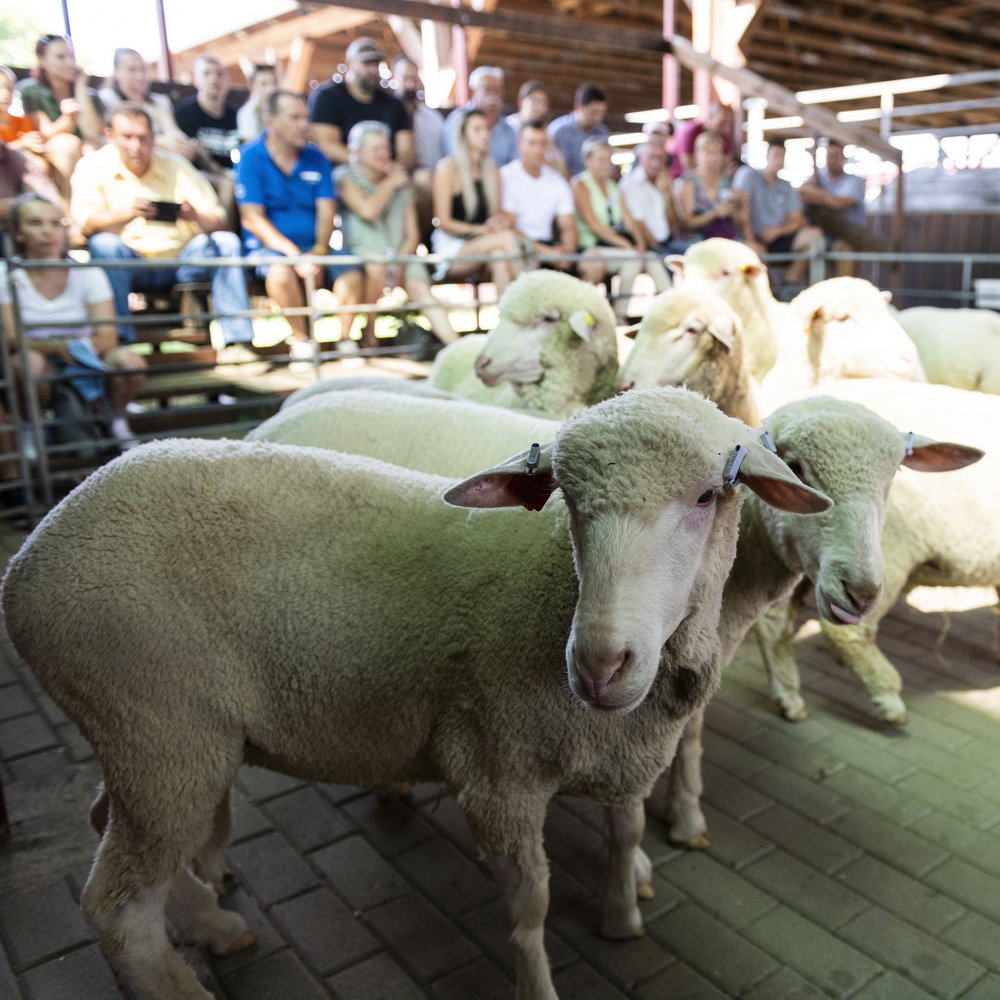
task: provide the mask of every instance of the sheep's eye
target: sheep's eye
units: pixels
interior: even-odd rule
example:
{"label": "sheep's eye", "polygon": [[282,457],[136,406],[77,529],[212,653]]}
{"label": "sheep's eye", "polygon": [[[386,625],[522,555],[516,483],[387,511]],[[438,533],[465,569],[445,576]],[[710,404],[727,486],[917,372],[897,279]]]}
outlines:
{"label": "sheep's eye", "polygon": [[687,335],[697,336],[703,332],[703,328],[695,325],[687,325],[684,331]]}
{"label": "sheep's eye", "polygon": [[802,466],[798,461],[793,460],[785,462],[788,466],[788,467],[797,478],[804,483],[808,483]]}
{"label": "sheep's eye", "polygon": [[557,311],[551,311],[543,316],[543,320],[548,323],[555,323],[560,321],[562,315]]}
{"label": "sheep's eye", "polygon": [[717,495],[715,489],[708,489],[699,496],[696,502],[696,506],[705,507],[711,505],[714,501]]}

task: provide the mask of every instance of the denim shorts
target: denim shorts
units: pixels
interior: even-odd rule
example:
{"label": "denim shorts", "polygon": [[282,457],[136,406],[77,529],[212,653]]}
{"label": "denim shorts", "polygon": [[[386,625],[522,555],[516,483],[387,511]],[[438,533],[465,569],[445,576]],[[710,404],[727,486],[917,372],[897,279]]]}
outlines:
{"label": "denim shorts", "polygon": [[[326,265],[325,269],[326,285],[331,286],[339,277],[352,271],[361,271],[361,264]],[[250,259],[264,261],[274,261],[287,257],[282,252],[266,247],[261,247],[250,251],[246,256]],[[254,270],[255,275],[261,280],[265,280],[271,265],[267,263],[261,263]],[[327,251],[326,256],[339,256],[350,255],[351,251],[331,249]]]}

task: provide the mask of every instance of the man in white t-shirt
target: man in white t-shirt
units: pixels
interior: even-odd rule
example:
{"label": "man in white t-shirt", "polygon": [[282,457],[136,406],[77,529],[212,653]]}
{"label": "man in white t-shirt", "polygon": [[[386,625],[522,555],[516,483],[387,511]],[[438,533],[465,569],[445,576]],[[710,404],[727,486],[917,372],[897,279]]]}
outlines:
{"label": "man in white t-shirt", "polygon": [[[519,158],[501,168],[503,209],[514,216],[516,230],[532,241],[538,253],[575,254],[579,247],[572,190],[565,178],[545,163],[549,137],[541,123],[531,122],[523,124],[518,140]],[[572,261],[556,261],[551,266],[561,270],[572,270]]]}
{"label": "man in white t-shirt", "polygon": [[662,142],[649,140],[635,150],[635,163],[620,183],[621,194],[629,211],[640,228],[640,232],[646,245],[664,254],[684,252],[691,241],[679,238],[680,227],[670,190],[670,180],[666,168],[666,152]]}

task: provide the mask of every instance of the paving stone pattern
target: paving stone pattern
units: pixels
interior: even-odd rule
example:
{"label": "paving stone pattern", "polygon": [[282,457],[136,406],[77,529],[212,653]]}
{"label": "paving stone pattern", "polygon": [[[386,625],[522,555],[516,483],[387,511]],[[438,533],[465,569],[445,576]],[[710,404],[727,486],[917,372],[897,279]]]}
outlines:
{"label": "paving stone pattern", "polygon": [[[633,943],[606,942],[597,936],[596,892],[601,868],[601,811],[584,800],[558,799],[551,807],[545,836],[552,863],[552,902],[547,928],[555,981],[562,1000],[930,1000],[996,1000],[1000,995],[1000,673],[995,653],[997,617],[990,608],[943,615],[917,613],[902,603],[884,625],[885,649],[902,670],[911,720],[906,729],[892,729],[874,720],[861,687],[834,662],[816,635],[798,642],[810,719],[796,725],[779,720],[768,702],[756,652],[746,644],[708,713],[705,741],[705,801],[713,845],[705,852],[681,852],[665,842],[659,794],[651,799],[645,845],[654,861],[656,898],[642,904],[648,934]],[[214,995],[232,1000],[511,1000],[513,988],[507,915],[454,802],[439,786],[419,786],[409,800],[381,802],[365,789],[305,783],[249,767],[237,779],[230,863],[236,879],[223,904],[242,913],[258,937],[257,945],[227,960],[211,960],[194,948],[184,951]],[[99,772],[84,740],[8,650],[0,659],[0,769],[12,822],[12,836],[0,848],[0,1000],[110,1000],[126,997],[82,918],[77,904],[97,838],[87,827],[87,807]]]}

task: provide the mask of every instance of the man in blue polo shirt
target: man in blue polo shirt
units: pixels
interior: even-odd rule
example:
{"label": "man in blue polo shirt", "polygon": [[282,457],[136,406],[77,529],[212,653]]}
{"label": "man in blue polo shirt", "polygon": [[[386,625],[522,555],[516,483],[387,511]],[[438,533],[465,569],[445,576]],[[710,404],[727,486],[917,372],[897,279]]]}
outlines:
{"label": "man in blue polo shirt", "polygon": [[[259,138],[243,147],[237,171],[236,193],[247,255],[262,259],[256,273],[264,279],[269,297],[282,309],[304,306],[305,300],[303,281],[310,275],[318,288],[329,282],[341,306],[360,304],[362,293],[362,270],[356,265],[326,267],[308,262],[291,265],[276,264],[276,259],[304,254],[331,255],[330,243],[336,211],[335,194],[330,164],[322,152],[309,142],[310,130],[306,100],[301,95],[278,89],[268,99],[265,119],[267,128]],[[295,360],[310,360],[318,349],[310,337],[305,316],[287,316],[292,329],[291,354]],[[348,313],[341,316],[341,345],[347,344],[354,316]]]}

